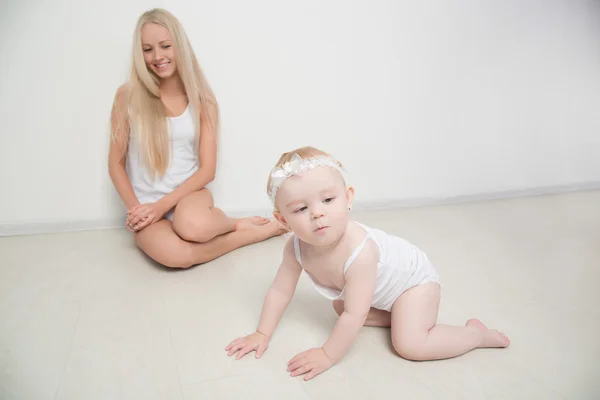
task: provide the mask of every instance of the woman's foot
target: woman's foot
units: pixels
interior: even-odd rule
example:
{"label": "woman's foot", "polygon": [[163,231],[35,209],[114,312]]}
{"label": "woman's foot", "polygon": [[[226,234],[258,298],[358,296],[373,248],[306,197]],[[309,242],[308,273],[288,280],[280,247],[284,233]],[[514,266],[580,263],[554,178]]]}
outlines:
{"label": "woman's foot", "polygon": [[267,218],[256,216],[252,217],[242,218],[236,221],[235,228],[236,231],[255,228],[258,226],[262,226],[268,224],[270,220]]}
{"label": "woman's foot", "polygon": [[256,242],[260,242],[269,238],[287,233],[288,229],[276,220],[268,220],[268,222],[264,224],[260,225],[254,225],[253,228],[249,228],[254,232],[256,232]]}
{"label": "woman's foot", "polygon": [[509,338],[502,333],[496,330],[492,330],[487,328],[482,322],[476,319],[471,319],[466,322],[465,326],[469,327],[470,326],[475,327],[481,331],[483,335],[481,345],[478,347],[485,348],[502,348],[507,347],[511,344]]}

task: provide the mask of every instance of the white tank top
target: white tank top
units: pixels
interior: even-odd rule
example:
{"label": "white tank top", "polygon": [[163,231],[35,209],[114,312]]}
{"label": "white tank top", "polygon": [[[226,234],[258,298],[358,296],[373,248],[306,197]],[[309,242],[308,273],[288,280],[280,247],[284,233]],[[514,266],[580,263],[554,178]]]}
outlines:
{"label": "white tank top", "polygon": [[140,203],[156,202],[165,195],[171,192],[198,170],[199,166],[193,120],[189,103],[183,114],[177,117],[168,117],[170,161],[164,176],[157,176],[155,180],[149,175],[143,161],[136,135],[132,133],[130,137],[127,158],[127,170],[134,191]]}
{"label": "white tank top", "polygon": [[[424,253],[414,245],[403,239],[380,230],[368,227],[359,223],[366,232],[364,238],[347,260],[343,268],[344,276],[369,239],[373,240],[377,247],[379,252],[377,279],[371,306],[380,309],[390,311],[395,300],[405,291],[416,285],[428,282],[438,282],[439,278],[435,270]],[[318,293],[331,300],[344,300],[345,294],[345,287],[340,291],[334,288],[326,287],[319,284],[307,273],[309,279]],[[294,236],[294,244],[296,259],[302,267],[299,237]]]}

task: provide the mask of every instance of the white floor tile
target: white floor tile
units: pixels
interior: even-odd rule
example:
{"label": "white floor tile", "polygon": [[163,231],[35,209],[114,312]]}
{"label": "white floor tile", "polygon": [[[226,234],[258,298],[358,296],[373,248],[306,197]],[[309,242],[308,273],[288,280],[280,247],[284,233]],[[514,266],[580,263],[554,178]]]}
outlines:
{"label": "white floor tile", "polygon": [[158,266],[136,249],[128,231],[120,230],[0,238],[0,398],[15,399],[297,399],[328,399],[400,398],[421,399],[600,399],[600,292],[596,291],[600,275],[600,191],[477,203],[353,213],[356,220],[404,237],[425,250],[441,275],[443,288],[439,322],[460,325],[473,316],[511,337],[511,348],[499,350],[476,350],[456,359],[418,363],[401,360],[392,350],[389,329],[364,328],[346,356],[330,370],[307,383],[285,372],[287,361],[297,353],[321,345],[328,338],[337,318],[330,302],[316,294],[304,275],[263,359],[256,360],[253,353],[238,361],[226,356],[225,347],[233,338],[252,332],[257,325],[264,296],[279,265],[285,236],[243,248],[205,265],[177,272]]}

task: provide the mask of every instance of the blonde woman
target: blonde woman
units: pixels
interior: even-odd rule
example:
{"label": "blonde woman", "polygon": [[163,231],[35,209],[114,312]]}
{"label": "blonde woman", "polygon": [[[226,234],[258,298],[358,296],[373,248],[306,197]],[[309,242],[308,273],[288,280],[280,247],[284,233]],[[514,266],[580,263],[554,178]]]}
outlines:
{"label": "blonde woman", "polygon": [[112,138],[109,153],[109,172],[113,183],[128,211],[126,221],[127,228],[134,233],[137,246],[154,260],[168,267],[183,268],[210,261],[237,248],[284,233],[286,229],[278,222],[258,217],[231,219],[214,206],[211,192],[205,186],[215,178],[217,148],[218,110],[216,99],[203,75],[187,37],[179,21],[168,10],[154,9],[141,14],[135,29],[132,68],[130,81],[119,88],[116,94],[111,115]]}

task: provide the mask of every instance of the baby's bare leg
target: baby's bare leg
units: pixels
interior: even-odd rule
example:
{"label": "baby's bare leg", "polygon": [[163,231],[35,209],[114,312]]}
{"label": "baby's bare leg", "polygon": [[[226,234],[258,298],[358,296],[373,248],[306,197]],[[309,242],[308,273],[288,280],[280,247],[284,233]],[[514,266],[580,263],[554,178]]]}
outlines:
{"label": "baby's bare leg", "polygon": [[478,320],[469,320],[464,327],[441,325],[436,325],[440,296],[440,286],[436,283],[429,283],[412,288],[401,295],[394,304],[391,312],[392,340],[394,348],[402,358],[414,360],[433,360],[449,358],[458,356],[476,348],[487,347],[507,347],[510,343],[509,339],[500,332],[489,329]]}
{"label": "baby's bare leg", "polygon": [[[387,311],[374,308],[371,308],[364,324],[364,326],[379,327],[391,327],[391,313]],[[338,315],[342,314],[344,310],[344,301],[340,300],[334,300],[333,305],[334,309]]]}

